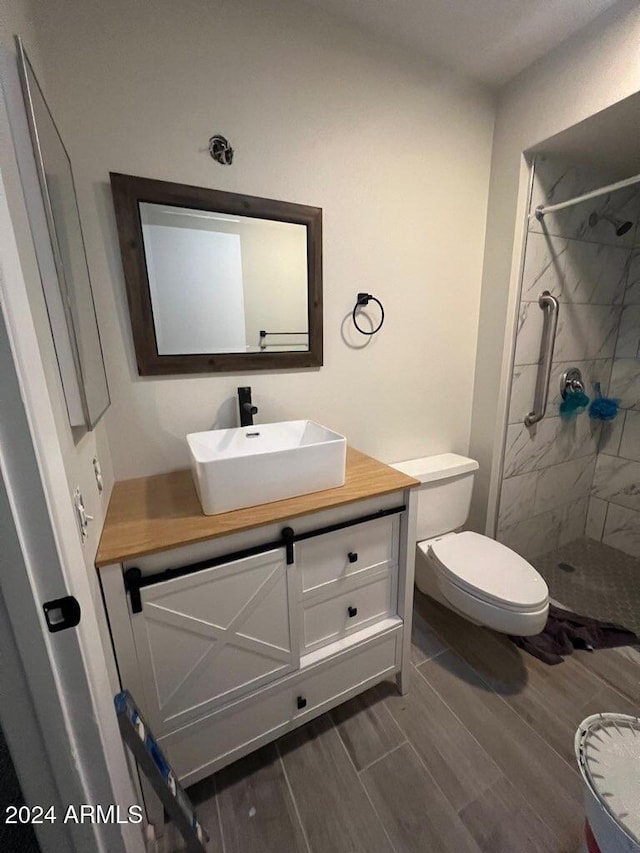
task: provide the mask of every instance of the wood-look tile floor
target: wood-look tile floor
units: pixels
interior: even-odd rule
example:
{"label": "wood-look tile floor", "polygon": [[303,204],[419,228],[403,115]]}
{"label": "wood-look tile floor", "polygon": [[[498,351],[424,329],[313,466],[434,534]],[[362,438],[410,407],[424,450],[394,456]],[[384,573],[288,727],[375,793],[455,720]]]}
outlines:
{"label": "wood-look tile floor", "polygon": [[582,849],[583,813],[581,783],[573,755],[573,735],[582,718],[599,710],[637,713],[640,702],[640,655],[631,649],[576,653],[559,666],[549,667],[518,650],[507,638],[464,621],[416,591],[413,639],[413,669],[410,693],[400,697],[391,681],[378,686],[188,789],[211,836],[210,850],[219,853],[444,853],[534,853],[574,853]]}

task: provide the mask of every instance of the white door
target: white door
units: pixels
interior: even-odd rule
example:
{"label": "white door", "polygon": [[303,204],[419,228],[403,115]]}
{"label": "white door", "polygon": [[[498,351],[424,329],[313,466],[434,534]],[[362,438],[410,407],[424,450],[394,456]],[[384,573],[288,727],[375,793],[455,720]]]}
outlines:
{"label": "white door", "polygon": [[131,616],[144,693],[144,708],[150,724],[158,736],[201,716],[213,708],[282,676],[298,666],[298,657],[291,640],[291,606],[284,549],[280,548],[141,588],[142,611]]}

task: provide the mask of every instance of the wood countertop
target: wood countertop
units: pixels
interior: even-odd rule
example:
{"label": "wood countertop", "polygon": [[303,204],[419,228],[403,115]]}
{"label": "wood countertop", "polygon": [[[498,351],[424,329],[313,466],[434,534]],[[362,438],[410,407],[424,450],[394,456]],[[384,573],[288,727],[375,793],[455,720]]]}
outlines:
{"label": "wood countertop", "polygon": [[209,516],[204,515],[195,489],[190,469],[118,482],[114,485],[95,562],[98,567],[222,536],[417,486],[418,481],[352,448],[347,448],[346,477],[344,486],[283,500]]}

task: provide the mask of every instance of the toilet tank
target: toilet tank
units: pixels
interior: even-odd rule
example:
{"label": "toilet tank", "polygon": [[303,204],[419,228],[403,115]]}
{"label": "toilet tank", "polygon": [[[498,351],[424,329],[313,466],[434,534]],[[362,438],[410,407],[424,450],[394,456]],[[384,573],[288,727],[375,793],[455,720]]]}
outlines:
{"label": "toilet tank", "polygon": [[418,541],[435,537],[455,530],[462,526],[468,518],[475,472],[479,468],[478,461],[452,453],[441,454],[442,455],[424,457],[393,464],[392,467],[420,481],[421,485],[418,489],[417,537]]}

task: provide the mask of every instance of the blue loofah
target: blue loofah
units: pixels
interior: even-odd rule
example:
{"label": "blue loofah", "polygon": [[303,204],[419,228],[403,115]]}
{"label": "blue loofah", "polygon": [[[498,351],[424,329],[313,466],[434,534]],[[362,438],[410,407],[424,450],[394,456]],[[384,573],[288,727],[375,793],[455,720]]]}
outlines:
{"label": "blue loofah", "polygon": [[568,392],[560,404],[559,409],[561,418],[566,421],[571,420],[584,411],[589,404],[589,397],[582,391],[577,390]]}
{"label": "blue loofah", "polygon": [[599,382],[594,384],[596,396],[589,408],[589,417],[596,420],[609,421],[613,420],[617,416],[620,404],[620,399],[610,398],[602,396]]}

